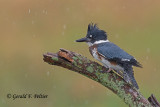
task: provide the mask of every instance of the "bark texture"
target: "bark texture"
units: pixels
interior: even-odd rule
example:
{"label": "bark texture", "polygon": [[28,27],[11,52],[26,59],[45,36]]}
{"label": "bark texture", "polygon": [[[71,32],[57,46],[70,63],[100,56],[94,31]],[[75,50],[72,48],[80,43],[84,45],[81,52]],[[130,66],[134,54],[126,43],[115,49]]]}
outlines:
{"label": "bark texture", "polygon": [[108,73],[102,71],[107,71],[108,69],[97,63],[88,59],[85,57],[81,55],[64,49],[60,49],[60,51],[56,53],[47,53],[43,55],[43,60],[48,63],[52,65],[55,65],[63,67],[73,71],[81,74],[95,81],[96,81],[109,89],[122,99],[123,101],[131,107],[160,107],[159,103],[158,102],[154,96],[152,94],[148,99],[148,100],[137,90],[129,84],[124,81],[122,77],[119,76],[112,71]]}

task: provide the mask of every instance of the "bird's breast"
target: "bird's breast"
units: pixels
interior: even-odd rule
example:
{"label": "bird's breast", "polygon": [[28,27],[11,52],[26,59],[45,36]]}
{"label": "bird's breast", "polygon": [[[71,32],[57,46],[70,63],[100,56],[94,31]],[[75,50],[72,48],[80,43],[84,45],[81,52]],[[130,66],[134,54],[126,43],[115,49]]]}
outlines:
{"label": "bird's breast", "polygon": [[102,60],[103,56],[98,53],[97,49],[97,45],[96,44],[94,45],[89,47],[90,54],[97,60],[101,62],[102,62]]}
{"label": "bird's breast", "polygon": [[118,65],[116,64],[118,63],[116,63],[112,61],[112,62],[107,59],[107,58],[100,54],[99,53],[97,50],[97,49],[96,45],[92,45],[94,46],[89,47],[89,50],[91,54],[95,59],[99,61],[107,68],[111,68],[117,70],[123,70],[123,68]]}

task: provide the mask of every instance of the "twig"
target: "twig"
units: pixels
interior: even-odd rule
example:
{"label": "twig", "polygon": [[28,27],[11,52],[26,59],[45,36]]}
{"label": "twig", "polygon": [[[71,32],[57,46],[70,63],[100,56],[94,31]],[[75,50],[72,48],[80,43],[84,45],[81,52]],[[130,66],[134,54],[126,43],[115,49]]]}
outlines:
{"label": "twig", "polygon": [[160,107],[160,103],[159,103],[156,98],[152,93],[151,95],[148,99],[151,104],[155,107]]}

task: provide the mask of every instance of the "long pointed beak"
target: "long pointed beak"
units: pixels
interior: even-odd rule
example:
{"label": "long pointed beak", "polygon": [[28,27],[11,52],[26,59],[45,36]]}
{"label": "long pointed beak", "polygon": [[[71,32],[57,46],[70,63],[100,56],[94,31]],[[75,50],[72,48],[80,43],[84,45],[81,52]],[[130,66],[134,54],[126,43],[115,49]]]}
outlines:
{"label": "long pointed beak", "polygon": [[82,38],[75,41],[77,42],[89,42],[90,40],[91,39],[84,37],[86,38]]}

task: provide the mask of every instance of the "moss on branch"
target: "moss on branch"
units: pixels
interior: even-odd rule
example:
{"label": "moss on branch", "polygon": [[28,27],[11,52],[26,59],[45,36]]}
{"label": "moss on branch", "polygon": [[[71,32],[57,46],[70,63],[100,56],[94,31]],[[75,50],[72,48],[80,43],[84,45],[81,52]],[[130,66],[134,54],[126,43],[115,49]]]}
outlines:
{"label": "moss on branch", "polygon": [[43,60],[48,63],[52,65],[55,65],[60,66],[81,74],[95,81],[96,81],[109,89],[117,95],[127,104],[131,107],[135,106],[140,107],[150,107],[154,105],[150,103],[147,99],[146,100],[143,96],[139,91],[134,88],[129,84],[124,81],[121,77],[117,75],[113,72],[106,73],[101,71],[107,71],[108,69],[101,65],[93,61],[92,61],[81,55],[67,50],[61,49],[60,50],[58,53],[48,53],[43,55]]}

